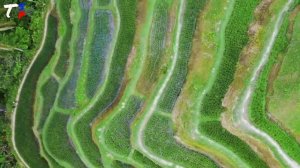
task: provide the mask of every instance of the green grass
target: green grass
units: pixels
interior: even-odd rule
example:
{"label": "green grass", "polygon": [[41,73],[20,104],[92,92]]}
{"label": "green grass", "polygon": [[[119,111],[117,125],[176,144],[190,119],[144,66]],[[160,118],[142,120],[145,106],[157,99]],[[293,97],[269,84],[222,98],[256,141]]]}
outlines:
{"label": "green grass", "polygon": [[63,26],[63,34],[60,47],[60,55],[59,59],[55,68],[55,72],[58,76],[62,78],[66,73],[69,63],[68,63],[70,55],[70,49],[69,51],[70,46],[69,44],[71,39],[72,31],[72,25],[70,19],[70,11],[69,11],[71,4],[71,0],[66,0],[60,1],[62,0],[56,0],[58,15],[59,13],[59,20]]}
{"label": "green grass", "polygon": [[210,168],[217,167],[214,162],[197,152],[190,150],[186,148],[175,140],[174,135],[173,124],[170,118],[164,117],[155,113],[150,120],[146,128],[144,133],[145,137],[145,145],[158,157],[169,160],[176,164],[183,165],[189,168],[199,168],[197,167],[206,168]]}
{"label": "green grass", "polygon": [[16,147],[17,149],[28,165],[32,167],[48,167],[48,165],[44,158],[40,157],[40,150],[36,139],[32,129],[33,125],[33,105],[35,98],[34,99],[35,94],[36,86],[37,81],[40,74],[44,68],[48,63],[51,57],[54,53],[55,47],[55,43],[57,39],[57,20],[54,16],[50,15],[48,21],[48,27],[45,44],[42,49],[35,62],[29,71],[27,78],[25,80],[23,87],[21,91],[15,118],[16,123],[14,133],[15,131],[15,138],[14,136]]}
{"label": "green grass", "polygon": [[[289,23],[287,17],[284,23],[280,30],[279,35],[278,35],[271,53],[269,61],[266,66],[262,72],[262,74],[258,80],[257,87],[255,90],[254,96],[250,106],[250,117],[252,122],[259,128],[263,131],[270,135],[274,140],[276,140],[286,153],[297,162],[300,162],[300,145],[295,139],[295,138],[290,135],[286,132],[275,122],[270,119],[266,113],[266,100],[268,80],[268,76],[272,67],[276,61],[276,59],[280,53],[285,53],[288,47],[289,41],[286,35]],[[289,64],[290,68],[292,64]]]}
{"label": "green grass", "polygon": [[89,158],[92,163],[97,164],[99,158],[101,158],[99,151],[96,145],[91,138],[92,134],[90,125],[94,119],[108,108],[109,108],[119,94],[120,88],[123,81],[125,67],[129,53],[130,53],[132,45],[135,32],[136,8],[136,1],[130,0],[118,0],[117,3],[120,13],[120,28],[117,43],[115,47],[114,53],[112,58],[111,67],[108,73],[108,77],[103,87],[104,87],[97,101],[93,107],[84,114],[80,114],[81,116],[74,121],[73,126],[74,135],[78,144],[82,149],[82,154]]}
{"label": "green grass", "polygon": [[157,168],[161,167],[155,164],[155,163],[145,156],[139,152],[135,150],[132,156],[132,160],[133,159],[140,162],[143,166],[144,165],[145,168]]}
{"label": "green grass", "polygon": [[224,128],[222,126],[219,121],[205,121],[207,122],[203,122],[198,126],[200,127],[202,132],[207,136],[208,136],[219,143],[226,145],[227,148],[235,153],[246,163],[251,166],[256,167],[256,166],[261,167],[268,167],[264,161],[260,159],[254,151],[244,142],[240,140],[240,139],[233,135]]}
{"label": "green grass", "polygon": [[84,165],[76,153],[72,145],[67,132],[67,124],[69,119],[69,115],[63,114],[52,110],[50,115],[47,119],[45,126],[43,130],[42,139],[43,137],[43,143],[45,147],[47,152],[62,166],[67,167],[76,167],[81,168],[85,167]]}

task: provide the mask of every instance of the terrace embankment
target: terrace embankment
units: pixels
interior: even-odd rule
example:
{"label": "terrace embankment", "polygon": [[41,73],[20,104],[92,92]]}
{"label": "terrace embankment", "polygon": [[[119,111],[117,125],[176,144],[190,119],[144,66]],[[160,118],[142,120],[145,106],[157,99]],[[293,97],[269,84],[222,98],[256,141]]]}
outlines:
{"label": "terrace embankment", "polygon": [[[137,91],[135,89],[137,81],[139,78],[144,65],[146,65],[146,56],[148,52],[149,38],[151,35],[151,26],[157,22],[154,18],[160,17],[160,12],[155,17],[153,16],[156,10],[154,10],[156,6],[167,2],[163,1],[158,2],[156,1],[141,1],[136,5],[138,5],[136,33],[135,36],[132,49],[127,62],[125,78],[126,84],[122,88],[121,92],[113,105],[97,118],[93,125],[94,140],[98,145],[103,157],[110,156],[110,157],[104,158],[106,166],[114,164],[113,163],[111,158],[119,160],[137,167],[158,167],[154,163],[132,148],[130,141],[130,133],[131,135],[130,127],[131,123],[134,119],[137,113],[141,108],[144,102],[144,95],[140,94],[137,96],[135,95]],[[115,135],[119,135],[119,139],[115,139]]]}
{"label": "terrace embankment", "polygon": [[178,88],[183,83],[189,57],[190,56],[192,39],[198,16],[201,10],[206,3],[202,1],[174,1],[173,5],[175,5],[178,11],[176,14],[175,28],[171,37],[172,42],[170,51],[166,49],[166,54],[170,55],[169,60],[170,59],[165,72],[160,75],[158,82],[151,94],[147,98],[146,103],[144,107],[136,118],[132,125],[132,142],[134,147],[139,151],[161,166],[166,167],[181,167],[185,166],[189,167],[200,166],[207,166],[214,167],[215,165],[210,159],[196,152],[190,150],[179,144],[173,136],[174,135],[170,111],[164,111],[160,109],[160,102],[163,101],[168,106],[172,106],[173,100],[176,100],[176,92],[178,92]]}
{"label": "terrace embankment", "polygon": [[[274,63],[274,59],[280,52],[284,51],[286,44],[286,33],[288,26],[287,18],[286,14],[289,8],[291,8],[292,1],[276,1],[269,5],[268,13],[270,15],[266,17],[261,22],[261,17],[258,17],[256,24],[260,25],[258,30],[252,38],[252,41],[245,50],[244,59],[240,59],[240,64],[239,64],[235,79],[231,86],[224,103],[233,114],[233,126],[241,130],[243,135],[238,135],[250,144],[253,148],[258,150],[263,158],[267,161],[270,166],[296,166],[297,164],[293,159],[298,160],[297,152],[299,148],[299,145],[275,123],[269,120],[269,119],[265,112],[265,90],[267,75],[269,73],[270,65]],[[269,156],[274,156],[273,159]],[[265,11],[261,15],[266,13]],[[274,161],[276,157],[276,163]]]}
{"label": "terrace embankment", "polygon": [[[186,81],[173,111],[173,119],[176,124],[176,128],[178,139],[185,145],[197,151],[204,153],[212,158],[221,165],[229,167],[240,167],[265,166],[263,162],[256,155],[247,144],[223,129],[220,122],[221,100],[227,88],[223,84],[230,79],[229,73],[225,75],[229,79],[224,79],[223,72],[229,72],[228,59],[234,64],[234,59],[231,59],[234,53],[228,54],[228,50],[233,44],[235,48],[237,43],[241,43],[244,37],[232,33],[225,34],[229,29],[234,32],[239,30],[246,34],[246,26],[250,24],[251,19],[251,15],[245,18],[245,22],[240,22],[240,17],[246,13],[251,14],[256,6],[254,2],[249,2],[247,11],[246,9],[239,7],[245,3],[241,1],[225,1],[222,3],[213,0],[208,3],[203,13],[200,17],[193,43],[192,54]],[[225,41],[236,35],[235,44],[234,44],[229,42],[225,45]]]}

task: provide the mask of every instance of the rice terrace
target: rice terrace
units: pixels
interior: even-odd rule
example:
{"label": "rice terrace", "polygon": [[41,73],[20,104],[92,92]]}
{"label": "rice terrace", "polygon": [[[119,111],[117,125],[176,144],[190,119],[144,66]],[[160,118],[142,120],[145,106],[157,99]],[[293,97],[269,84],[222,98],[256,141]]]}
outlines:
{"label": "rice terrace", "polygon": [[160,168],[300,168],[300,0],[1,0],[0,6],[0,168]]}

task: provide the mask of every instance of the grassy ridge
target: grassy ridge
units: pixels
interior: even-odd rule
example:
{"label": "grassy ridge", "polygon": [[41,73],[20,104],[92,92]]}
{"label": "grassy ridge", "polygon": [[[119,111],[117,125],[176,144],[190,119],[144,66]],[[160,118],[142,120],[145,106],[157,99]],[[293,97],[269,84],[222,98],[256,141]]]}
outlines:
{"label": "grassy ridge", "polygon": [[136,8],[136,1],[130,0],[118,0],[117,3],[120,13],[120,28],[117,42],[112,59],[111,65],[111,69],[109,70],[108,77],[100,96],[99,96],[98,100],[92,108],[84,114],[80,114],[79,118],[75,119],[73,127],[74,133],[76,137],[76,140],[82,148],[84,154],[88,159],[96,165],[98,161],[101,158],[97,147],[94,143],[91,138],[92,136],[90,124],[91,124],[93,120],[114,102],[119,92],[123,80],[126,62],[127,62],[127,58],[131,50],[132,45],[135,32]]}
{"label": "grassy ridge", "polygon": [[[254,10],[261,0],[245,1],[241,0],[237,0],[235,3],[234,9],[226,29],[225,34],[225,49],[223,59],[219,70],[217,74],[216,80],[211,89],[204,98],[201,113],[200,123],[199,127],[204,134],[210,138],[224,145],[228,148],[234,152],[249,165],[256,167],[268,167],[246,143],[241,140],[223,128],[219,120],[221,114],[224,110],[222,106],[222,100],[227,91],[227,90],[233,79],[237,63],[239,59],[240,54],[244,46],[248,43],[249,39],[248,34],[247,35],[249,25],[253,19],[254,15]],[[212,120],[216,121],[207,121],[207,119]]]}
{"label": "grassy ridge", "polygon": [[285,53],[288,47],[289,41],[286,35],[288,28],[289,23],[287,17],[284,23],[280,30],[271,53],[269,61],[262,72],[262,74],[258,80],[257,89],[256,87],[254,95],[250,107],[250,116],[251,120],[257,127],[261,129],[275,139],[289,156],[294,159],[298,162],[300,162],[300,145],[295,139],[295,138],[290,135],[286,132],[276,123],[271,121],[266,112],[266,96],[267,92],[268,76],[272,67],[276,61],[280,53]]}
{"label": "grassy ridge", "polygon": [[72,26],[70,16],[70,12],[69,10],[71,6],[71,0],[56,0],[57,12],[58,10],[59,17],[59,21],[62,23],[63,27],[63,36],[61,42],[62,45],[60,47],[60,55],[59,59],[55,68],[55,72],[58,76],[62,78],[65,74],[67,70],[69,63],[68,63],[70,55],[70,47],[69,43],[71,39],[72,31]]}
{"label": "grassy ridge", "polygon": [[[42,131],[44,127],[46,121],[49,115],[55,101],[55,100],[59,85],[58,81],[55,78],[51,77],[50,78],[46,80],[44,84],[39,88],[37,88],[36,95],[36,96],[40,94],[42,98],[42,103],[40,108],[35,108],[35,115],[37,115],[37,113],[40,113],[39,116],[35,116],[34,119],[35,121],[33,129],[35,132],[41,146],[40,152],[41,156],[45,157],[50,167],[60,168],[61,167],[46,151],[43,145],[42,138]],[[51,66],[51,60],[48,65],[49,66]],[[39,78],[41,79],[42,73]],[[37,104],[38,100],[36,100]],[[45,67],[44,72],[46,69]]]}
{"label": "grassy ridge", "polygon": [[40,74],[44,68],[48,63],[51,57],[54,53],[56,40],[57,40],[57,20],[54,16],[50,15],[47,21],[48,22],[48,26],[46,38],[44,45],[41,51],[37,57],[34,64],[29,71],[28,75],[24,82],[17,108],[16,112],[15,121],[17,123],[15,126],[15,138],[14,136],[16,146],[20,154],[24,159],[29,166],[34,167],[48,167],[47,163],[39,154],[40,150],[34,134],[32,130],[33,124],[33,105],[35,98],[34,99],[35,94],[36,86],[37,81]]}
{"label": "grassy ridge", "polygon": [[[143,104],[144,103],[142,99],[136,96],[130,96],[129,100],[128,101],[120,114],[114,118],[115,119],[106,126],[107,128],[102,138],[105,137],[105,143],[110,150],[119,154],[128,157],[132,151],[133,150],[131,145],[130,138],[130,126],[135,117],[136,117],[137,113],[141,108]],[[135,157],[132,158],[137,162],[141,164],[145,167],[153,168],[158,166],[156,165],[150,160],[137,151],[134,152]],[[117,136],[118,138],[115,137]]]}
{"label": "grassy ridge", "polygon": [[[147,9],[142,8],[137,11],[137,17],[140,20],[137,24],[133,48],[136,48],[136,52],[132,64],[128,67],[125,75],[128,82],[123,92],[122,90],[122,97],[117,105],[105,112],[108,115],[103,116],[95,122],[93,129],[96,135],[96,142],[98,145],[103,156],[110,154],[116,159],[132,165],[136,167],[158,167],[152,161],[145,157],[140,153],[132,148],[130,141],[130,125],[140,109],[140,107],[143,102],[143,95],[135,96],[136,84],[140,77],[143,70],[143,66],[148,64],[145,63],[149,41],[149,37],[151,36],[151,27],[156,20],[153,17],[155,6],[157,1],[140,1],[137,6],[147,6]],[[107,158],[102,159],[107,160],[107,164],[113,164],[111,159]],[[116,139],[114,135],[118,135],[120,138]]]}

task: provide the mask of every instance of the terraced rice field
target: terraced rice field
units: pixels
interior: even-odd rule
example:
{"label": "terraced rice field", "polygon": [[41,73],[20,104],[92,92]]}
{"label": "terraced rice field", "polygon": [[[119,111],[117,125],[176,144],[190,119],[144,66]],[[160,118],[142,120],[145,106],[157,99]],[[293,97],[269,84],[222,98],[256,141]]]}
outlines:
{"label": "terraced rice field", "polygon": [[59,167],[74,168],[86,167],[93,168],[117,168],[126,167],[149,168],[163,167],[170,168],[212,168],[217,167],[240,168],[257,168],[272,167],[300,168],[300,59],[299,55],[300,35],[300,0],[294,0],[138,0],[50,0],[45,15],[45,26],[41,45],[24,76],[17,97],[16,105],[12,118],[12,143],[17,157],[21,166],[36,168]]}

